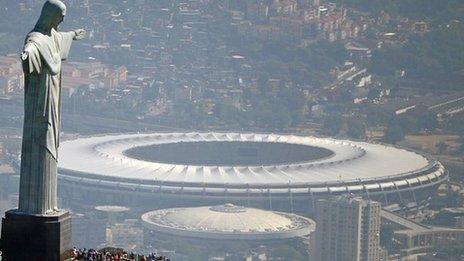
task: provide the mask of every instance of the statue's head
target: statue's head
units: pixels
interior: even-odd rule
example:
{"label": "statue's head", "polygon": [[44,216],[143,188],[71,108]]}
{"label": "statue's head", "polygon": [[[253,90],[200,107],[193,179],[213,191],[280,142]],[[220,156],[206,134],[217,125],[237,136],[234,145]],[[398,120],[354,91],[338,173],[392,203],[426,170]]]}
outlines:
{"label": "statue's head", "polygon": [[64,3],[59,0],[47,0],[44,5],[39,19],[35,27],[36,29],[45,30],[51,30],[52,28],[57,29],[59,24],[63,21],[66,14],[66,7]]}

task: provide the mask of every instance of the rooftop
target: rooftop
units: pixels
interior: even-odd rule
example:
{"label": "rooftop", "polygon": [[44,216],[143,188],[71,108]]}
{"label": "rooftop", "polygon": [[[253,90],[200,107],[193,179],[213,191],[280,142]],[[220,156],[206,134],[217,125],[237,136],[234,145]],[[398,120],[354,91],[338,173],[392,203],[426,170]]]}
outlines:
{"label": "rooftop", "polygon": [[146,213],[142,217],[145,227],[158,232],[174,235],[187,237],[224,239],[229,240],[240,239],[244,240],[289,238],[306,235],[310,234],[315,228],[315,223],[310,219],[295,215],[238,206],[231,204],[225,204],[223,205],[186,208],[178,208],[159,210]]}
{"label": "rooftop", "polygon": [[[245,184],[255,185],[322,184],[329,182],[341,182],[388,179],[429,169],[432,162],[417,153],[385,145],[336,139],[273,134],[237,133],[154,133],[152,134],[137,134],[100,136],[66,141],[60,146],[61,158],[59,167],[61,174],[74,173],[81,173],[88,177],[101,179],[112,178],[134,179],[144,181],[156,181],[166,183]],[[194,142],[201,143],[210,142],[206,148],[217,143],[230,142],[230,144],[239,142],[293,145],[320,149],[331,152],[327,157],[290,160],[285,163],[276,158],[276,165],[269,161],[262,165],[254,163],[249,165],[233,164],[210,164],[198,162],[191,164],[181,163],[171,164],[154,160],[138,159],[126,153],[130,150],[138,147],[174,144],[187,145]],[[224,154],[227,150],[218,148],[217,153]],[[205,153],[201,149],[198,153]]]}

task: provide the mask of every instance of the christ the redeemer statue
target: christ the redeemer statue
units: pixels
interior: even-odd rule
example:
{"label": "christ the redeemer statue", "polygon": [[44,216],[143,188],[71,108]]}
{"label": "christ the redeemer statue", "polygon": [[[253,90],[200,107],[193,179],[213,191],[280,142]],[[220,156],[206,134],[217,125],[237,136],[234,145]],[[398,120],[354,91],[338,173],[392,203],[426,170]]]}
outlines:
{"label": "christ the redeemer statue", "polygon": [[82,39],[86,32],[82,29],[66,32],[58,32],[58,27],[66,14],[66,6],[60,0],[48,0],[44,5],[39,19],[34,28],[26,37],[24,49],[21,56],[25,79],[25,108],[20,177],[19,211],[26,214],[39,215],[52,214],[58,212],[57,199],[57,166],[60,126],[61,62],[68,57],[73,40]]}
{"label": "christ the redeemer statue", "polygon": [[68,32],[58,32],[58,27],[66,14],[66,7],[60,0],[47,0],[44,5],[40,17],[32,31],[27,35],[21,58],[24,72],[25,84],[25,97],[24,104],[25,108],[20,178],[19,208],[7,211],[2,219],[2,225],[0,246],[5,260],[48,260],[52,261],[69,260],[72,243],[72,223],[70,213],[66,211],[59,211],[57,204],[57,167],[60,125],[61,64],[68,56],[73,40],[82,39],[85,35],[85,31],[81,29]]}

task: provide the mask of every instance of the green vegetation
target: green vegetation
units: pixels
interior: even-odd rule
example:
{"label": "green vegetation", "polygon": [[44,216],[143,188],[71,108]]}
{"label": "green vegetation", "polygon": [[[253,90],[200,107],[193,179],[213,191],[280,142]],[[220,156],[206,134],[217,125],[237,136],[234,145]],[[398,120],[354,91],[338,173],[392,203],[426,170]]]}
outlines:
{"label": "green vegetation", "polygon": [[268,90],[267,81],[270,77],[285,80],[291,80],[295,84],[314,86],[319,86],[327,84],[333,79],[329,72],[334,67],[341,64],[347,59],[348,55],[342,43],[340,42],[332,43],[324,41],[305,46],[298,46],[289,42],[279,41],[263,41],[249,38],[237,40],[241,36],[236,36],[231,39],[231,43],[237,48],[247,57],[254,61],[260,61],[257,65],[256,69],[259,75],[261,90]]}
{"label": "green vegetation", "polygon": [[384,137],[384,141],[390,143],[394,144],[404,139],[404,134],[405,136],[403,129],[398,125],[391,125],[393,126],[389,126],[386,131]]}
{"label": "green vegetation", "polygon": [[356,120],[358,121],[353,121],[349,123],[347,133],[348,137],[356,139],[361,139],[365,138],[366,134],[366,128],[365,124],[361,121]]}
{"label": "green vegetation", "polygon": [[446,152],[448,148],[448,144],[444,142],[438,142],[436,145],[437,150],[438,154],[445,154],[445,152]]}
{"label": "green vegetation", "polygon": [[273,130],[277,129],[281,130],[290,126],[291,122],[291,117],[288,108],[283,105],[279,103],[264,102],[257,106],[255,111],[256,123],[259,127],[266,128]]}
{"label": "green vegetation", "polygon": [[325,118],[324,117],[323,126],[324,134],[331,136],[335,136],[338,135],[341,130],[342,126],[342,117],[338,115],[334,114],[335,115],[330,115]]}
{"label": "green vegetation", "polygon": [[280,245],[275,248],[271,249],[270,250],[270,256],[276,257],[280,257],[282,261],[283,260],[288,260],[301,261],[308,260],[308,257],[304,255],[304,254],[300,252],[294,247],[290,245]]}
{"label": "green vegetation", "polygon": [[401,127],[405,133],[417,133],[421,131],[434,130],[438,125],[438,121],[437,123],[436,115],[430,112],[420,114],[416,115],[411,114],[407,115],[400,115],[395,117],[391,120],[391,124],[396,125]]}
{"label": "green vegetation", "polygon": [[464,24],[456,23],[432,31],[424,35],[414,35],[409,41],[404,44],[392,45],[374,51],[372,63],[370,69],[377,75],[393,77],[398,70],[405,70],[406,74],[403,80],[405,84],[412,85],[418,87],[440,89],[460,89],[464,78],[464,45]]}
{"label": "green vegetation", "polygon": [[363,110],[367,112],[366,114],[367,118],[367,124],[370,126],[376,127],[377,126],[381,126],[385,125],[394,119],[395,115],[393,111],[394,110],[388,110],[380,106],[369,104],[368,104],[364,106]]}

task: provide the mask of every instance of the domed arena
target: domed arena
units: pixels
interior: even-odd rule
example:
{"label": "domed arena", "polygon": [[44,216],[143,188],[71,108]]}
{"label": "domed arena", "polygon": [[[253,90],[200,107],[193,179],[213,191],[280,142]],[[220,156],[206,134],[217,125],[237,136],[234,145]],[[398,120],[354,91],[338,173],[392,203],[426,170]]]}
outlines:
{"label": "domed arena", "polygon": [[111,135],[80,138],[63,142],[60,148],[59,178],[62,188],[60,192],[62,199],[95,204],[136,205],[152,208],[211,205],[229,202],[239,205],[286,211],[311,211],[315,200],[333,195],[359,195],[380,201],[385,206],[414,207],[426,204],[431,191],[447,179],[447,173],[441,163],[411,151],[381,144],[305,136],[247,133],[164,133]]}
{"label": "domed arena", "polygon": [[[311,219],[298,215],[252,208],[227,203],[222,205],[193,207],[160,209],[144,213],[141,218],[144,229],[144,239],[151,245],[171,247],[178,256],[172,257],[178,260],[208,260],[208,257],[230,252],[232,248],[234,253],[249,253],[258,251],[262,249],[274,249],[284,246],[304,254],[307,253],[304,246],[308,245],[314,238],[316,223]],[[189,258],[197,254],[197,258]],[[198,258],[199,252],[202,258]],[[244,260],[237,258],[232,260]],[[278,254],[273,252],[272,256]]]}
{"label": "domed arena", "polygon": [[157,234],[162,233],[168,235],[203,239],[224,240],[248,240],[257,241],[288,239],[308,235],[315,231],[315,222],[310,219],[292,214],[274,212],[251,208],[246,208],[228,203],[223,205],[188,208],[178,208],[159,210],[149,212],[142,215],[142,222],[146,228],[153,231]]}

